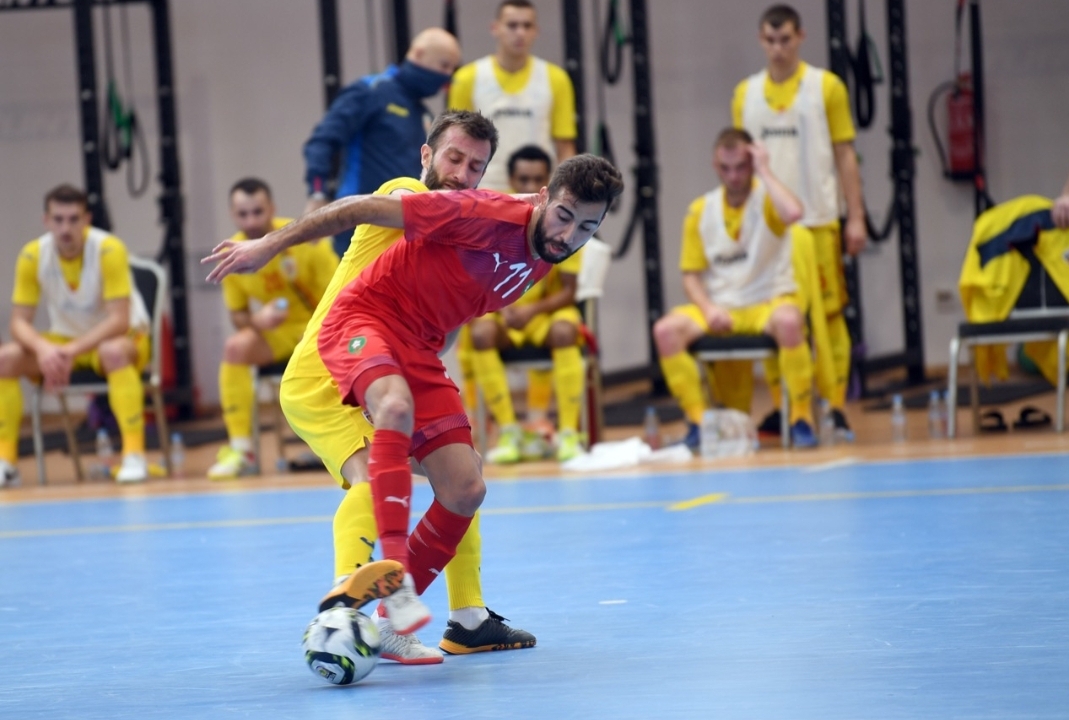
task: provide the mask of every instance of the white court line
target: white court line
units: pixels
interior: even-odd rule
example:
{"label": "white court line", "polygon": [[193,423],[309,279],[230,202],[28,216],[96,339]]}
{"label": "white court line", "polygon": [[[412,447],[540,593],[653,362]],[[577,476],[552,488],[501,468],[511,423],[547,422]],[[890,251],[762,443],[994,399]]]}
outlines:
{"label": "white court line", "polygon": [[612,600],[605,600],[599,601],[599,605],[613,605],[626,604],[628,600],[620,599],[616,599]]}
{"label": "white court line", "polygon": [[802,468],[801,472],[806,473],[814,473],[846,467],[858,464],[859,459],[855,457],[846,457],[839,459]]}

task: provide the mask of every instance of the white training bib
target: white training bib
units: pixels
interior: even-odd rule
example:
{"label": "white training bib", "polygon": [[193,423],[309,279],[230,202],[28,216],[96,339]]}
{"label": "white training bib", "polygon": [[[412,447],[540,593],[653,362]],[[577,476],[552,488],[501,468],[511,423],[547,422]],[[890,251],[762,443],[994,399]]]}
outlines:
{"label": "white training bib", "polygon": [[548,63],[532,56],[529,80],[520,93],[506,93],[496,78],[493,59],[488,56],[475,62],[475,76],[473,94],[473,107],[494,122],[499,138],[497,150],[486,170],[479,187],[504,192],[510,192],[507,166],[509,157],[522,146],[532,144],[542,147],[555,160],[555,153],[551,132],[551,121],[553,102]]}
{"label": "white training bib", "polygon": [[720,187],[706,195],[704,209],[699,222],[699,230],[709,267],[704,273],[706,291],[714,304],[730,309],[737,309],[769,301],[775,297],[796,291],[789,230],[781,237],[775,234],[764,218],[766,191],[762,183],[755,180],[753,189],[743,208],[739,236],[737,240],[729,235],[725,226],[723,209],[724,189]]}
{"label": "white training bib", "polygon": [[[41,290],[41,300],[48,312],[50,331],[68,337],[78,337],[107,318],[103,296],[103,281],[101,269],[101,255],[104,240],[109,237],[108,233],[97,228],[90,228],[84,246],[81,272],[78,289],[72,290],[64,277],[52,233],[48,233],[38,238],[39,248],[37,277]],[[148,314],[131,274],[130,325],[131,330],[147,330],[149,326]]]}
{"label": "white training bib", "polygon": [[769,106],[764,93],[767,71],[762,71],[748,78],[742,116],[743,126],[755,139],[763,142],[768,149],[771,169],[775,176],[800,199],[805,209],[801,224],[812,227],[833,223],[840,218],[840,195],[823,91],[824,70],[805,65],[798,92],[792,104],[782,112],[777,112]]}

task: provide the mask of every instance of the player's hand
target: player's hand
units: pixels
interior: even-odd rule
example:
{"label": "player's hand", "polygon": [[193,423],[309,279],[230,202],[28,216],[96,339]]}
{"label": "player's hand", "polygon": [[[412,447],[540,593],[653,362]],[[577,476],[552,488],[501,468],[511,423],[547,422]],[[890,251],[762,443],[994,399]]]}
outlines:
{"label": "player's hand", "polygon": [[1060,228],[1069,228],[1069,192],[1057,198],[1052,209],[1052,215],[1055,225]]}
{"label": "player's hand", "polygon": [[844,232],[845,248],[847,253],[852,256],[856,256],[866,247],[868,238],[866,224],[863,216],[848,218]]}
{"label": "player's hand", "polygon": [[329,201],[325,198],[317,197],[309,197],[307,201],[302,215],[307,215],[327,205]]}
{"label": "player's hand", "polygon": [[755,141],[748,145],[747,149],[752,159],[755,173],[760,177],[769,171],[770,165],[770,161],[769,154],[765,145],[759,141]]}
{"label": "player's hand", "polygon": [[73,357],[66,347],[46,342],[46,347],[36,355],[38,364],[45,382],[46,389],[53,390],[67,386],[70,380],[70,376],[73,366]]}
{"label": "player's hand", "polygon": [[522,330],[533,318],[535,313],[532,311],[531,306],[523,305],[519,306],[513,305],[505,308],[500,311],[507,326],[512,329]]}
{"label": "player's hand", "polygon": [[201,264],[217,263],[206,278],[208,282],[218,283],[228,275],[238,273],[251,273],[265,266],[276,254],[272,241],[272,235],[268,234],[262,238],[239,242],[228,239],[216,245],[211,254],[201,260]]}
{"label": "player's hand", "polygon": [[733,322],[729,312],[724,308],[717,306],[713,306],[705,313],[705,318],[711,332],[716,333],[728,333],[732,331],[733,326]]}
{"label": "player's hand", "polygon": [[288,305],[282,306],[277,301],[266,304],[255,313],[253,323],[256,328],[264,331],[271,330],[279,326],[287,319],[289,312]]}

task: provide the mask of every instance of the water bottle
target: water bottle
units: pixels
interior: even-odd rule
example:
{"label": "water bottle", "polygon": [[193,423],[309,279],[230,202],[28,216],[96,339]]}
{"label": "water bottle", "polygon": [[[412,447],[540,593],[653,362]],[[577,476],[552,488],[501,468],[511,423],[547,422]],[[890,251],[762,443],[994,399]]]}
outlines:
{"label": "water bottle", "polygon": [[719,415],[717,409],[707,409],[703,412],[700,430],[700,453],[703,458],[715,458],[719,456],[721,436],[720,438]]}
{"label": "water bottle", "polygon": [[659,449],[661,446],[661,433],[659,423],[659,419],[656,410],[653,406],[648,406],[645,411],[644,424],[644,440],[651,449]]}
{"label": "water bottle", "polygon": [[836,430],[834,418],[829,401],[824,398],[821,402],[821,411],[819,421],[819,441],[821,446],[833,446],[835,442]]}
{"label": "water bottle", "polygon": [[906,438],[906,417],[902,397],[899,393],[892,396],[891,426],[892,432],[892,440],[895,442],[903,442]]}
{"label": "water bottle", "polygon": [[92,476],[103,479],[110,477],[112,461],[113,461],[114,451],[106,428],[99,428],[96,437],[96,462],[92,472]]}
{"label": "water bottle", "polygon": [[929,437],[932,439],[943,439],[946,435],[946,413],[941,400],[940,395],[938,390],[932,390],[929,397],[928,418]]}
{"label": "water bottle", "polygon": [[175,432],[171,434],[170,449],[171,465],[173,476],[177,478],[183,477],[184,473],[185,450],[183,438],[179,432]]}

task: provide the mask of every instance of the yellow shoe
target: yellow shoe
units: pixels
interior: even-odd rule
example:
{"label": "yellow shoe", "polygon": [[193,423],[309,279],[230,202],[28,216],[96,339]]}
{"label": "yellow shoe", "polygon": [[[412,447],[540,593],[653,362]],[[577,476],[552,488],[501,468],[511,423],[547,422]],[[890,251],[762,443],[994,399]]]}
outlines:
{"label": "yellow shoe", "polygon": [[581,443],[581,439],[577,431],[573,430],[564,430],[559,433],[558,438],[557,461],[564,462],[574,458],[581,454],[583,450]]}
{"label": "yellow shoe", "polygon": [[226,445],[219,449],[216,463],[211,466],[208,471],[208,478],[215,480],[233,479],[245,475],[257,474],[256,460],[252,452],[243,452]]}
{"label": "yellow shoe", "polygon": [[503,426],[496,448],[491,448],[487,454],[487,461],[493,464],[509,464],[518,462],[521,458],[522,429],[516,424]]}

